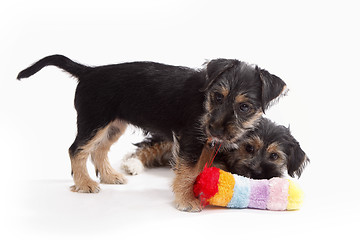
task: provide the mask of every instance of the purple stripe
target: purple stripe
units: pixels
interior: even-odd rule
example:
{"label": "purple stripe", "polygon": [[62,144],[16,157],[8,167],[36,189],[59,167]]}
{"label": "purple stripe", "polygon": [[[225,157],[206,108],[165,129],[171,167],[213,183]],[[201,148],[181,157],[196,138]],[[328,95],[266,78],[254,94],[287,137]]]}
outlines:
{"label": "purple stripe", "polygon": [[267,202],[269,194],[269,181],[267,180],[251,180],[251,190],[249,198],[250,201],[248,207],[251,208],[262,209],[266,209],[267,205]]}

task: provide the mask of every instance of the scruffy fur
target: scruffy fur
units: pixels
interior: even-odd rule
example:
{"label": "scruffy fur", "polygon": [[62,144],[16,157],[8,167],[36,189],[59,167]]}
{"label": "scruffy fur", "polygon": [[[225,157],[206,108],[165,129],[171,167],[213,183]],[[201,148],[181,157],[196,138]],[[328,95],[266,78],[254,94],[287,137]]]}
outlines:
{"label": "scruffy fur", "polygon": [[117,184],[126,182],[124,176],[112,169],[107,159],[107,153],[112,143],[116,141],[125,130],[127,124],[132,124],[150,133],[157,133],[164,139],[170,140],[174,137],[178,140],[176,150],[173,154],[175,158],[176,165],[175,170],[176,175],[173,186],[177,208],[186,211],[200,211],[200,203],[192,196],[183,192],[186,188],[190,189],[196,176],[196,171],[203,148],[209,138],[218,142],[222,142],[224,147],[234,145],[242,135],[256,123],[262,112],[266,110],[272,100],[278,97],[284,90],[285,84],[281,79],[264,70],[237,60],[218,59],[208,62],[204,68],[196,70],[184,67],[173,66],[151,62],[138,62],[92,67],[85,66],[77,63],[62,55],[52,55],[44,58],[19,73],[18,79],[29,77],[48,65],[54,65],[70,73],[78,79],[78,83],[75,95],[75,107],[77,111],[77,135],[69,150],[75,185],[70,190],[78,192],[99,192],[99,185],[88,176],[85,162],[90,154],[97,171],[100,175],[101,182]]}
{"label": "scruffy fur", "polygon": [[[214,165],[226,171],[248,177],[254,179],[269,179],[273,177],[282,177],[286,172],[292,177],[296,176],[300,177],[304,168],[309,161],[309,159],[302,149],[297,141],[291,134],[289,128],[276,124],[265,118],[262,118],[253,130],[249,130],[237,143],[236,148],[229,150],[221,149],[214,159]],[[129,174],[139,174],[144,166],[149,168],[160,166],[168,166],[173,164],[172,154],[171,153],[174,143],[170,141],[162,141],[155,137],[149,137],[142,142],[137,144],[138,147],[135,152],[125,158],[123,165]],[[135,168],[128,168],[128,166],[134,166],[134,163],[139,165]]]}

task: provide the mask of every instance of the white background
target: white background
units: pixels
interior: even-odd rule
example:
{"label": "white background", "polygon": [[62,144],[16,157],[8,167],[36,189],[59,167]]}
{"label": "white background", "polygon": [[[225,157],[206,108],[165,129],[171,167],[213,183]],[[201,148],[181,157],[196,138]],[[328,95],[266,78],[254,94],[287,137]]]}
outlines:
{"label": "white background", "polygon": [[[0,234],[9,239],[31,238],[44,239],[79,239],[93,237],[133,238],[158,236],[162,238],[196,238],[222,237],[281,238],[302,239],[306,237],[358,237],[359,217],[359,130],[358,95],[360,42],[359,31],[359,5],[354,1],[183,1],[75,1],[71,0],[53,1],[26,1],[15,0],[0,3],[0,105],[1,193]],[[92,195],[71,193],[68,188],[72,183],[67,150],[76,136],[76,113],[73,107],[73,99],[76,83],[69,75],[53,67],[46,68],[31,78],[20,82],[15,80],[18,72],[40,58],[55,53],[63,54],[84,64],[99,65],[139,60],[147,60],[199,68],[205,60],[215,58],[235,58],[256,64],[279,76],[289,85],[290,93],[267,113],[268,117],[280,124],[291,125],[291,130],[311,160],[299,181],[306,194],[306,200],[302,210],[294,212],[278,212],[208,208],[201,213],[191,214],[175,210],[170,186],[173,174],[169,169],[148,170],[140,176],[128,177],[130,183],[119,186],[101,185],[102,192]],[[122,156],[132,150],[132,143],[141,139],[139,132],[131,128],[112,149],[110,157],[114,167],[119,168]],[[94,178],[94,168],[89,163],[89,170]]]}

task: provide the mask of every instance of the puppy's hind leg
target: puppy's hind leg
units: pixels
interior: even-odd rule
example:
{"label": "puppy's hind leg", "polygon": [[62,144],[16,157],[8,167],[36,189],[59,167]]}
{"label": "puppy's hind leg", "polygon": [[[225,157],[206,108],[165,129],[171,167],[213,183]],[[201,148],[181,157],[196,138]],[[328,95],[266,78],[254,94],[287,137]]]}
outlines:
{"label": "puppy's hind leg", "polygon": [[74,181],[75,185],[71,186],[70,190],[74,192],[89,193],[96,193],[100,191],[100,188],[97,182],[93,181],[90,177],[88,173],[86,164],[89,154],[94,146],[94,141],[90,140],[85,144],[81,144],[81,139],[78,135],[71,147],[69,149],[69,153],[71,161],[72,174]]}
{"label": "puppy's hind leg", "polygon": [[116,142],[119,138],[125,131],[127,126],[127,123],[120,120],[115,120],[106,126],[103,131],[101,136],[99,136],[98,140],[95,147],[91,153],[91,157],[92,161],[95,166],[97,175],[100,174],[100,182],[106,184],[122,184],[127,182],[127,179],[123,175],[112,168],[108,160],[108,153],[112,144]]}
{"label": "puppy's hind leg", "polygon": [[173,142],[167,141],[161,141],[163,142],[158,142],[151,144],[144,144],[143,146],[139,146],[135,153],[128,154],[124,157],[122,167],[127,173],[134,175],[141,173],[144,169],[144,167],[150,168],[155,167],[170,166],[172,159],[172,150]]}

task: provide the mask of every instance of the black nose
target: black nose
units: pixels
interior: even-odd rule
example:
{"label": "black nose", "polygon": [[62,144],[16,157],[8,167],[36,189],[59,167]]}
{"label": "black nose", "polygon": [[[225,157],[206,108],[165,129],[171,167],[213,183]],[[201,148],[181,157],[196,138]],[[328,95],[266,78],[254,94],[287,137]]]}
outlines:
{"label": "black nose", "polygon": [[224,128],[222,127],[214,127],[211,123],[209,126],[209,130],[212,136],[216,137],[221,138],[224,136]]}
{"label": "black nose", "polygon": [[250,165],[248,165],[251,170],[252,173],[256,175],[261,175],[263,171],[262,167],[261,166],[261,160],[259,159],[255,159],[255,158],[248,164]]}

